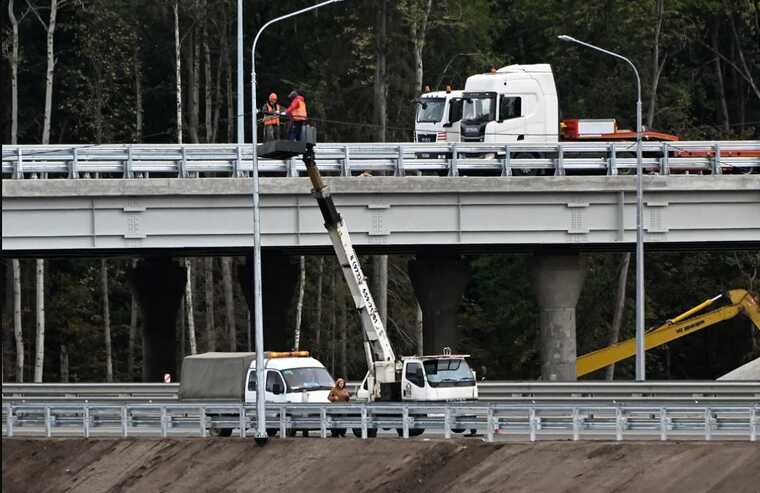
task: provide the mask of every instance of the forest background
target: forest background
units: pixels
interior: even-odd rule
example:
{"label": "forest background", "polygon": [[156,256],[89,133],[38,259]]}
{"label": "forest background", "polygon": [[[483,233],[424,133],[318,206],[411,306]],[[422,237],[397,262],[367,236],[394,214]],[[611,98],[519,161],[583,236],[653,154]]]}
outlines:
{"label": "forest background", "polygon": [[[760,9],[759,0],[436,0],[348,0],[275,25],[261,38],[257,53],[259,103],[273,90],[283,98],[295,87],[304,93],[321,141],[411,141],[416,98],[424,86],[461,88],[467,76],[512,63],[551,63],[560,96],[561,117],[617,118],[622,128],[634,127],[635,85],[628,65],[556,39],[559,34],[570,35],[631,57],[642,75],[645,126],[692,139],[757,139],[760,135]],[[235,0],[3,0],[2,143],[112,143],[235,142]],[[3,255],[2,336],[3,380],[70,381],[131,381],[141,379],[140,312],[126,277],[132,258],[10,259]],[[538,307],[530,285],[531,255],[496,254],[468,257],[473,273],[460,307],[458,321],[463,337],[457,350],[471,353],[476,370],[487,370],[488,379],[531,379],[539,377]],[[303,280],[292,301],[292,319],[283,330],[300,331],[300,347],[313,351],[335,374],[357,380],[366,371],[358,322],[332,256],[297,257]],[[709,297],[735,287],[759,290],[760,251],[688,251],[647,253],[646,326],[654,326]],[[242,258],[181,258],[192,278],[179,320],[177,359],[193,351],[247,349],[249,340],[247,307],[234,273]],[[577,341],[580,354],[634,334],[633,281],[630,255],[622,253],[587,254],[587,278],[577,309]],[[737,318],[647,353],[648,377],[710,379],[760,355],[760,335],[745,318]],[[387,301],[387,324],[398,353],[411,354],[417,349],[420,315],[406,271],[407,256],[364,258],[377,298]],[[251,36],[267,20],[311,4],[304,0],[244,0],[245,94],[249,93]],[[633,378],[632,360],[616,365],[615,378]],[[613,378],[610,370],[597,372],[595,378]],[[246,123],[252,109],[246,97]]]}

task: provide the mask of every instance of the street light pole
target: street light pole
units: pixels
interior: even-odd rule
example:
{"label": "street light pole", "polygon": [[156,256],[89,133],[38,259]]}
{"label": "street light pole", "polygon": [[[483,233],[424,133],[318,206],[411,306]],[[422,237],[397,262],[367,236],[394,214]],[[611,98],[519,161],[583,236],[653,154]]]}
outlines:
{"label": "street light pole", "polygon": [[254,239],[253,257],[254,267],[254,310],[256,369],[256,379],[257,427],[255,437],[257,443],[261,444],[266,443],[267,439],[265,416],[265,393],[263,335],[263,316],[261,282],[261,224],[259,201],[259,182],[257,148],[257,114],[256,91],[255,51],[259,38],[264,30],[269,26],[279,21],[343,0],[327,0],[314,5],[273,19],[264,24],[257,33],[254,39],[251,50],[251,94],[252,156],[253,186],[252,190]]}
{"label": "street light pole", "polygon": [[[243,0],[237,0],[237,113],[236,117],[237,125],[237,144],[244,144],[244,97],[243,54]],[[231,135],[227,137],[231,140]]]}
{"label": "street light pole", "polygon": [[636,381],[646,381],[645,360],[644,301],[644,257],[643,234],[643,212],[642,204],[643,200],[642,183],[642,121],[641,98],[641,85],[638,71],[633,63],[627,58],[619,54],[579,40],[567,35],[559,35],[559,40],[576,43],[601,52],[625,61],[630,65],[634,72],[637,84],[636,121],[636,141],[637,169],[636,196],[636,298],[635,302],[636,334],[635,355]]}

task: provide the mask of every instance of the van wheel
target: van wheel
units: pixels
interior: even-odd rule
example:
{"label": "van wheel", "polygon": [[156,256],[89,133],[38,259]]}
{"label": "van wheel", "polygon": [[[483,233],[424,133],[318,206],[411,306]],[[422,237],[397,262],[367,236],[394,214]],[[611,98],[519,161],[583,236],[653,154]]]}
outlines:
{"label": "van wheel", "polygon": [[276,428],[268,428],[267,427],[266,432],[269,438],[274,437],[279,433],[277,432],[280,431]]}
{"label": "van wheel", "polygon": [[[367,437],[370,438],[376,438],[378,430],[375,428],[368,428],[367,431]],[[361,428],[353,428],[352,431],[355,437],[360,438],[362,437],[362,432]]]}

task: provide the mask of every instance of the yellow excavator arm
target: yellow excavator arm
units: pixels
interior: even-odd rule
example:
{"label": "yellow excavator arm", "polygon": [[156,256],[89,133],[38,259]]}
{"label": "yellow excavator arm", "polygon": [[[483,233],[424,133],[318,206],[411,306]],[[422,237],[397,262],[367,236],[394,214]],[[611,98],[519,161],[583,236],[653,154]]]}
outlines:
{"label": "yellow excavator arm", "polygon": [[[732,304],[698,315],[694,315],[716,302],[723,294],[707,300],[660,326],[647,332],[645,340],[645,351],[703,329],[722,321],[730,319],[742,313],[748,316],[760,331],[760,304],[756,298],[746,290],[740,289],[734,289],[727,294]],[[576,359],[576,376],[580,377],[632,356],[635,354],[635,339],[632,338],[580,356]]]}

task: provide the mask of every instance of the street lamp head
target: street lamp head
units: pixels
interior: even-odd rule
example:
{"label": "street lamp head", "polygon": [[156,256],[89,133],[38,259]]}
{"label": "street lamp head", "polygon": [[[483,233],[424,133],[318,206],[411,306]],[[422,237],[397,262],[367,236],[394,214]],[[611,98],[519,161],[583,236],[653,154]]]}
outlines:
{"label": "street lamp head", "polygon": [[574,38],[570,36],[566,35],[559,35],[558,38],[559,39],[563,41],[570,42],[576,42],[578,41]]}

